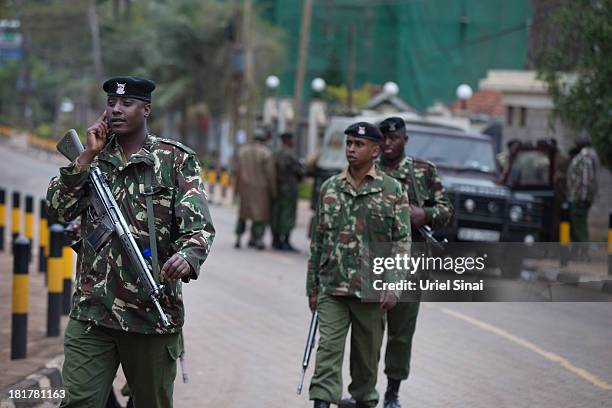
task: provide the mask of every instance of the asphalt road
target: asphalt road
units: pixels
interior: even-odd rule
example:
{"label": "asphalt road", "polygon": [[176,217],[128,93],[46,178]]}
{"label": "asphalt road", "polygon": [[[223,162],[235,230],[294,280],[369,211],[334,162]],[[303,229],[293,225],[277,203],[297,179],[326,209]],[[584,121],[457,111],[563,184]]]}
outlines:
{"label": "asphalt road", "polygon": [[[612,407],[612,303],[423,303],[413,346],[412,372],[408,381],[402,385],[401,396],[404,406],[441,407]],[[211,210],[217,232],[211,255],[205,264],[199,279],[187,285],[184,290],[187,313],[185,332],[189,382],[183,385],[177,377],[175,392],[175,407],[310,407],[306,394],[298,397],[295,392],[309,317],[304,290],[305,267],[307,257],[304,212],[294,240],[302,253],[292,254],[233,249],[235,209],[213,206]],[[44,160],[20,153],[0,143],[0,186],[10,189],[17,188],[42,196],[51,175],[56,174],[59,161]],[[386,382],[380,375],[378,388],[382,392]],[[345,364],[345,390],[349,381],[347,364]],[[306,389],[312,371],[312,367],[307,374]]]}

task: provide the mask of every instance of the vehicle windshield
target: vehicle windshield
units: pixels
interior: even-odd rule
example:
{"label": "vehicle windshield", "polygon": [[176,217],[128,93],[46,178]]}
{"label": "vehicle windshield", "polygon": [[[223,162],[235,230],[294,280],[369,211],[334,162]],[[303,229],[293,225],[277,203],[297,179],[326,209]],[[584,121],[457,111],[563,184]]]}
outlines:
{"label": "vehicle windshield", "polygon": [[439,166],[481,171],[486,172],[494,172],[496,169],[495,158],[492,144],[487,141],[468,138],[459,136],[434,134],[418,131],[410,131],[408,143],[406,145],[406,154],[414,157],[431,161]]}

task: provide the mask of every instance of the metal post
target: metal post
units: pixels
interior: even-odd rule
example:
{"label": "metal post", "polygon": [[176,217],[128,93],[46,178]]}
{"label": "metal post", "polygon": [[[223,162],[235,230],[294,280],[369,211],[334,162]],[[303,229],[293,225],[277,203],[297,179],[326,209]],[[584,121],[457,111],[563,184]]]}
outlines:
{"label": "metal post", "polygon": [[563,267],[568,265],[570,254],[570,230],[569,207],[569,203],[563,202],[561,206],[560,222],[559,227],[560,250],[559,254],[560,258],[560,266]]}
{"label": "metal post", "polygon": [[34,233],[34,198],[30,195],[26,195],[25,200],[25,234],[26,238],[30,241],[29,249],[30,249],[28,260],[29,263],[32,258],[33,243]]}
{"label": "metal post", "polygon": [[69,315],[71,307],[72,285],[73,270],[74,268],[73,251],[69,244],[68,236],[65,232],[64,237],[62,250],[63,268],[63,284],[62,307],[62,315]]}
{"label": "metal post", "polygon": [[6,194],[4,189],[0,189],[0,251],[4,251],[5,247],[4,243],[5,239],[5,233],[6,213],[6,205],[5,207]]}
{"label": "metal post", "polygon": [[41,199],[40,204],[39,236],[39,272],[44,273],[47,271],[47,258],[49,255],[49,233],[50,233],[48,225],[48,208],[47,204],[46,199]]}
{"label": "metal post", "polygon": [[14,191],[12,195],[12,215],[11,228],[12,234],[11,247],[11,251],[13,251],[12,247],[16,238],[20,235],[21,227],[20,201],[20,193],[15,191]]}
{"label": "metal post", "polygon": [[64,227],[58,223],[51,226],[50,241],[50,255],[48,261],[48,299],[47,322],[47,337],[59,336],[60,332],[60,317],[63,287],[62,281],[64,262],[62,256],[62,250],[64,239]]}
{"label": "metal post", "polygon": [[12,298],[12,318],[11,341],[11,359],[21,359],[26,357],[27,353],[27,336],[28,304],[29,283],[28,268],[28,262],[30,247],[30,242],[25,236],[18,236],[14,242],[14,256]]}

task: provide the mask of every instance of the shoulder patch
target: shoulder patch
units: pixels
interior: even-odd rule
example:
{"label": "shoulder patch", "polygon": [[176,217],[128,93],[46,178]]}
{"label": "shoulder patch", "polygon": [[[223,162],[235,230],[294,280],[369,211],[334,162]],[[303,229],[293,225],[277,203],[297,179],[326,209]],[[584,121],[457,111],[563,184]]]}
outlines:
{"label": "shoulder patch", "polygon": [[163,138],[159,138],[159,143],[163,143],[172,145],[179,148],[180,149],[189,154],[191,154],[196,155],[195,151],[181,142],[177,141],[178,140]]}

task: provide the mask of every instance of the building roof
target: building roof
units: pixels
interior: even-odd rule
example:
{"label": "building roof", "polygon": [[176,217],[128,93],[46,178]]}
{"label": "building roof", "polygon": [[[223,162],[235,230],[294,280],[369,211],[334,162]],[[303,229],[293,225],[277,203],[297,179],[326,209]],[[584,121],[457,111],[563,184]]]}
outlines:
{"label": "building roof", "polygon": [[[503,101],[503,96],[502,92],[493,90],[481,90],[474,93],[472,97],[466,101],[466,105],[465,109],[470,113],[477,114],[484,114],[500,118],[504,116]],[[451,107],[452,112],[464,111],[460,100],[456,100]]]}

